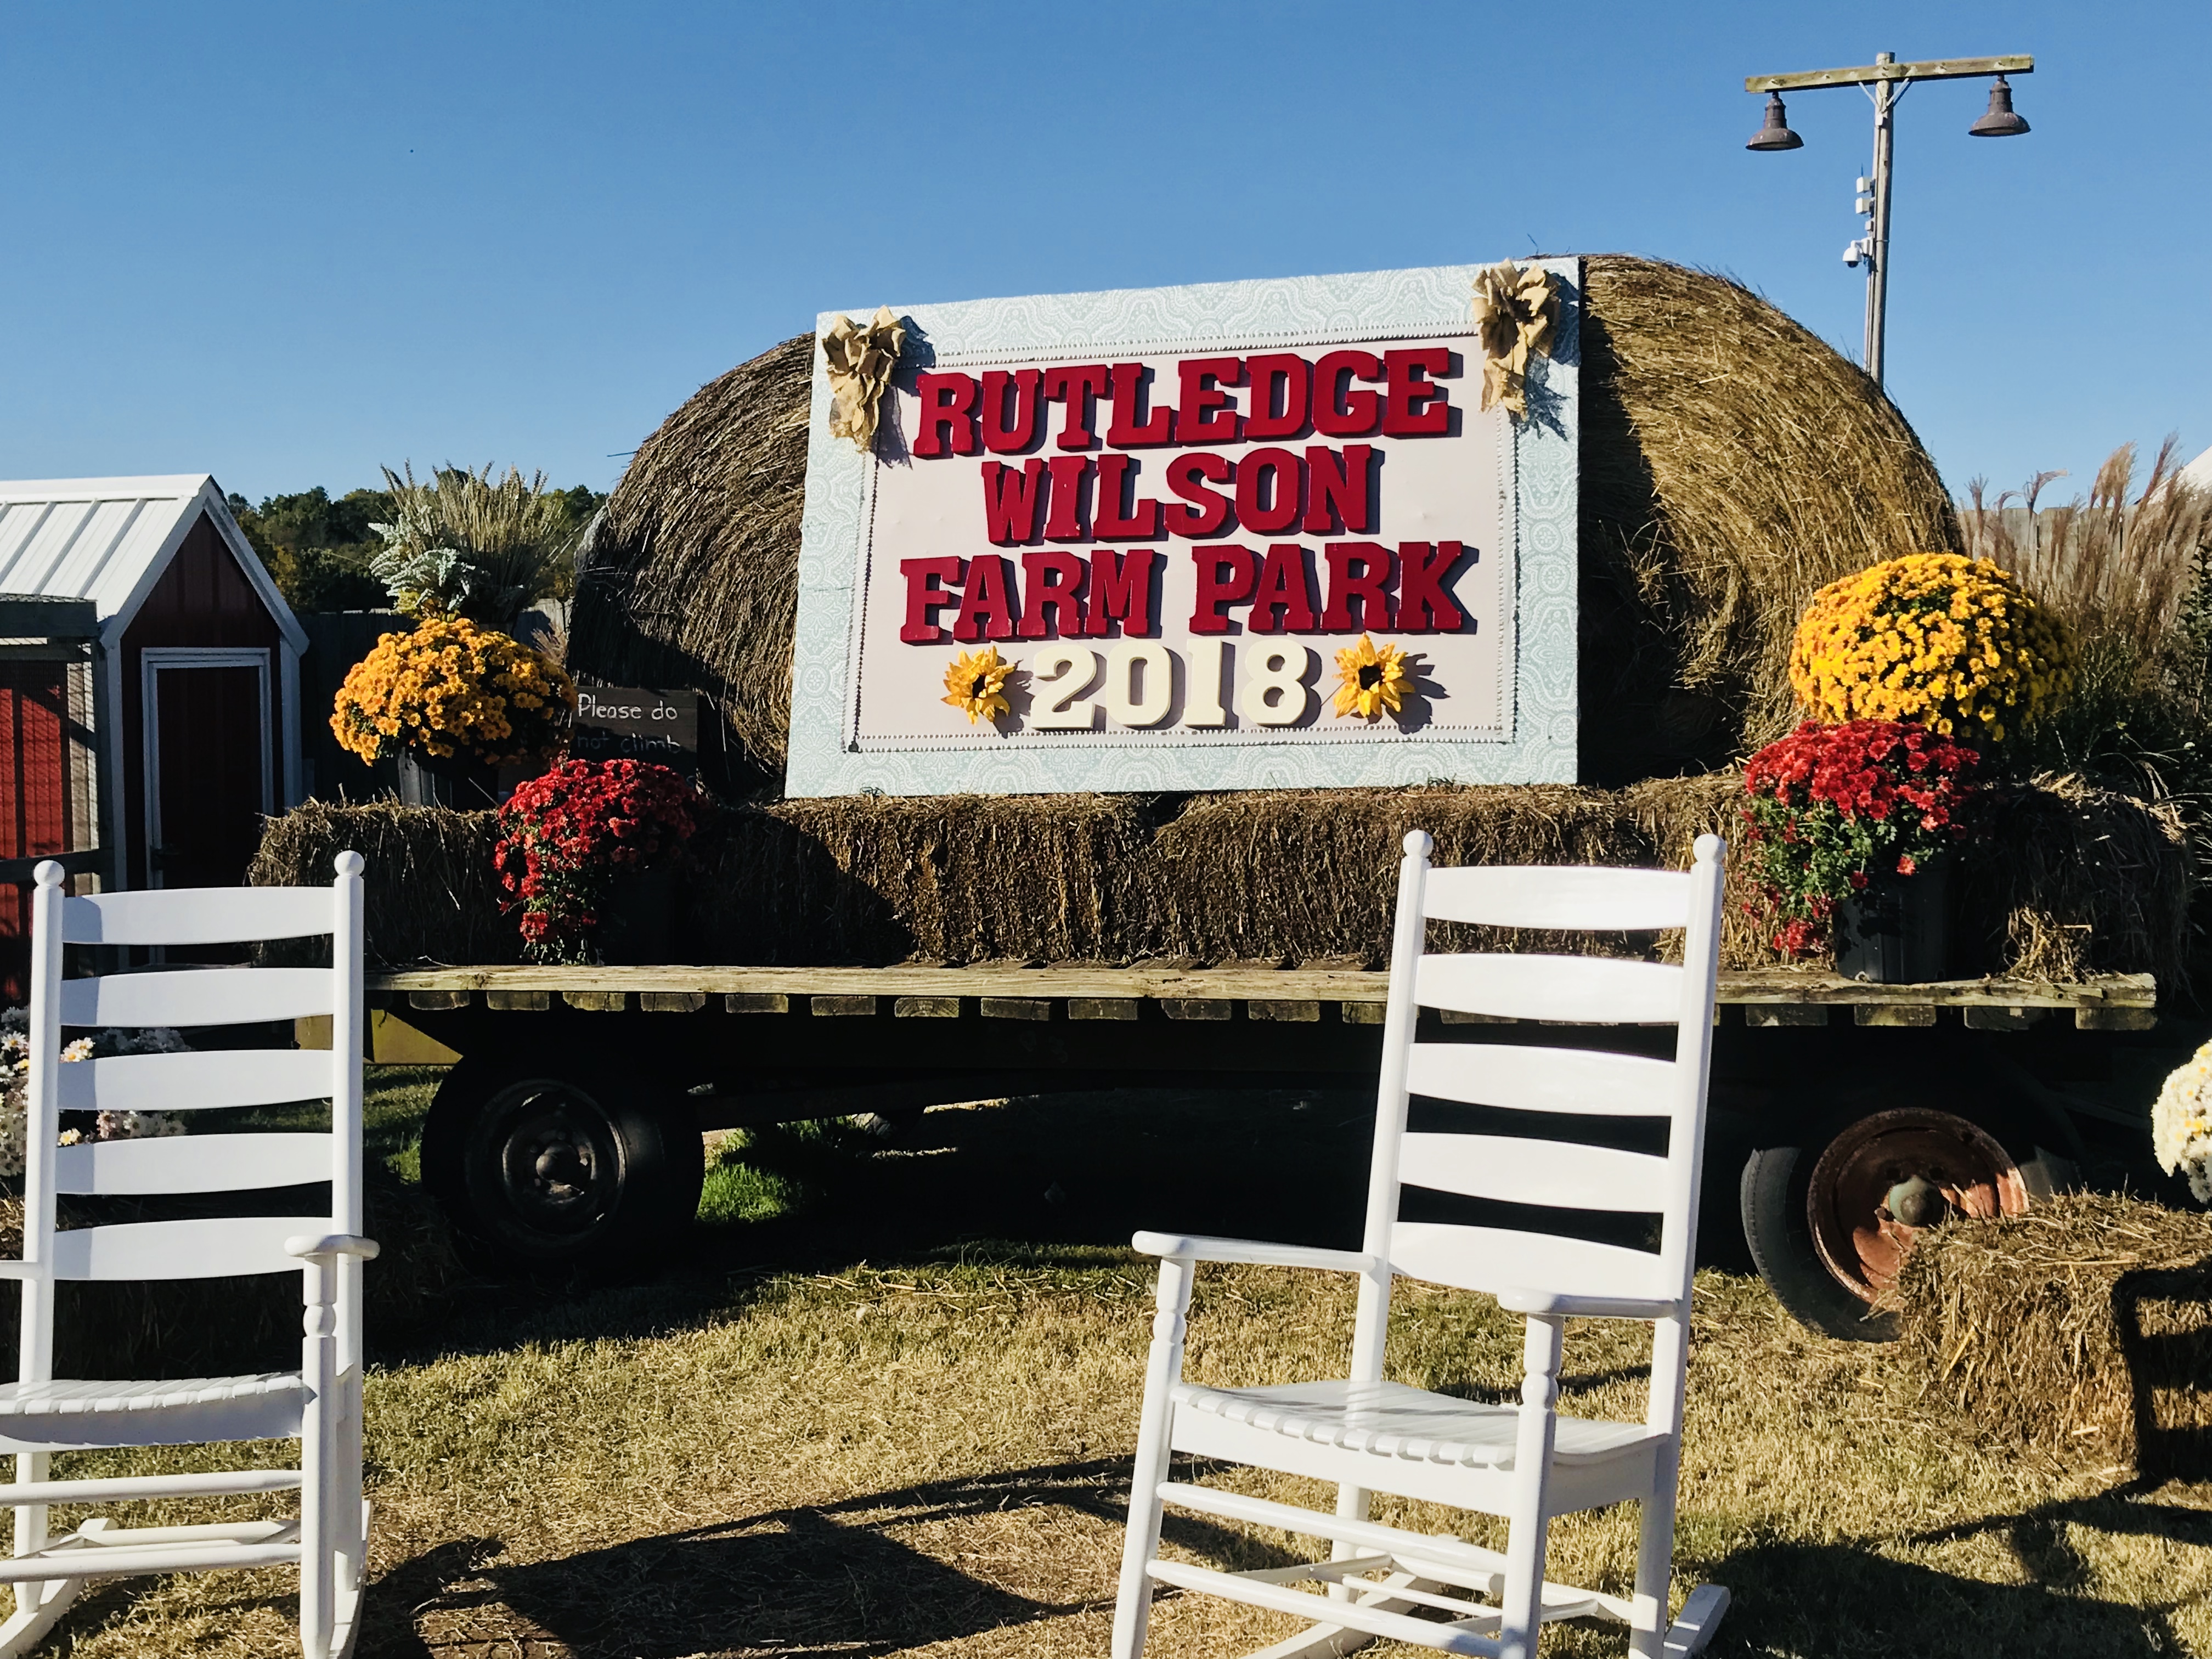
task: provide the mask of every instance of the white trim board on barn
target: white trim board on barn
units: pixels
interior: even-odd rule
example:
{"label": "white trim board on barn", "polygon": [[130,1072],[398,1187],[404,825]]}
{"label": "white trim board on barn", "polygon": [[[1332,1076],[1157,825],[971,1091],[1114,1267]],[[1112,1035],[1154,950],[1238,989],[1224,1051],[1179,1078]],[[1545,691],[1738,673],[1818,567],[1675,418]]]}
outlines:
{"label": "white trim board on barn", "polygon": [[163,845],[161,820],[160,723],[157,677],[161,671],[246,666],[257,670],[260,741],[260,811],[265,817],[275,812],[275,747],[270,714],[272,691],[270,652],[263,647],[147,647],[141,652],[142,755],[145,845],[148,850],[148,885],[155,889],[163,885],[159,859]]}

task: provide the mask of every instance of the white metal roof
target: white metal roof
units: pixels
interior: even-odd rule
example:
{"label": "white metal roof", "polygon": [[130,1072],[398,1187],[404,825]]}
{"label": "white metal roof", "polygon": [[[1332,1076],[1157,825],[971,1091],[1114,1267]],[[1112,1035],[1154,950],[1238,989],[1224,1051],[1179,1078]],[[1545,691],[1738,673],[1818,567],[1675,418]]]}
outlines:
{"label": "white metal roof", "polygon": [[2181,470],[2179,476],[2197,488],[2212,489],[2212,449],[2208,449]]}
{"label": "white metal roof", "polygon": [[0,592],[92,599],[100,617],[103,644],[116,647],[201,511],[206,511],[246,576],[296,651],[307,648],[307,635],[236,523],[211,475],[198,475],[0,482]]}

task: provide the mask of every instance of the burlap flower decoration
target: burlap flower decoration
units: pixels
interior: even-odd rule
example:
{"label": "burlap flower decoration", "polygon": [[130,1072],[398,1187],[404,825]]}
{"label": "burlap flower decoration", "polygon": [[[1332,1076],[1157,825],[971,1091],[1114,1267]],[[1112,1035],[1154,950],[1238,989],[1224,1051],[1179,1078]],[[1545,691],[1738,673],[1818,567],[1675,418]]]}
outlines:
{"label": "burlap flower decoration", "polygon": [[841,313],[822,340],[833,402],[829,427],[832,436],[849,438],[864,454],[872,450],[877,428],[878,404],[902,349],[904,331],[888,307],[880,306],[869,325],[864,328]]}
{"label": "burlap flower decoration", "polygon": [[1526,371],[1532,355],[1548,355],[1559,308],[1559,298],[1547,273],[1534,268],[1522,269],[1510,261],[1482,269],[1474,286],[1474,313],[1485,357],[1481,410],[1503,404],[1516,419],[1526,420]]}

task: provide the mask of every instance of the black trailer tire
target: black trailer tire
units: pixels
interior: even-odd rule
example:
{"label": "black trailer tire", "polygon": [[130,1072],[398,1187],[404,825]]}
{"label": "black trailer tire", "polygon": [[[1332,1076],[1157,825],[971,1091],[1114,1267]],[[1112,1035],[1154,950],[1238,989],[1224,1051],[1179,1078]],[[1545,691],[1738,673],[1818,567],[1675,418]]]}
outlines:
{"label": "black trailer tire", "polygon": [[1896,1314],[1875,1311],[1838,1281],[1821,1261],[1812,1239],[1808,1219],[1808,1187],[1817,1149],[1780,1146],[1754,1150],[1743,1166],[1739,1194],[1743,1233],[1759,1274],[1785,1310],[1809,1328],[1841,1340],[1873,1342],[1895,1340],[1899,1332]]}
{"label": "black trailer tire", "polygon": [[653,1267],[696,1214],[703,1177],[702,1139],[688,1102],[651,1079],[603,1065],[562,1062],[557,1068],[515,1055],[466,1056],[450,1071],[428,1115],[421,1148],[424,1184],[447,1215],[467,1257],[489,1272],[525,1275],[587,1270],[621,1273]]}

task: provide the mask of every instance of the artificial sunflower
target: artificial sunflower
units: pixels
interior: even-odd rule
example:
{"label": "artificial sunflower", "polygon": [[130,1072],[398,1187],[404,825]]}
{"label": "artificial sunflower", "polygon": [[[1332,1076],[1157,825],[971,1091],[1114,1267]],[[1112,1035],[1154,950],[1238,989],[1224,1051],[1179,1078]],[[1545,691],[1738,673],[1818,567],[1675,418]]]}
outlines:
{"label": "artificial sunflower", "polygon": [[964,712],[971,725],[982,718],[995,720],[1011,708],[1002,689],[1017,664],[1000,659],[994,645],[987,645],[979,653],[960,654],[946,667],[944,682],[948,695],[941,701]]}
{"label": "artificial sunflower", "polygon": [[1342,681],[1334,698],[1334,713],[1340,718],[1355,714],[1371,721],[1385,708],[1395,714],[1414,684],[1403,649],[1392,644],[1377,648],[1369,635],[1364,633],[1355,646],[1336,652],[1335,659]]}

